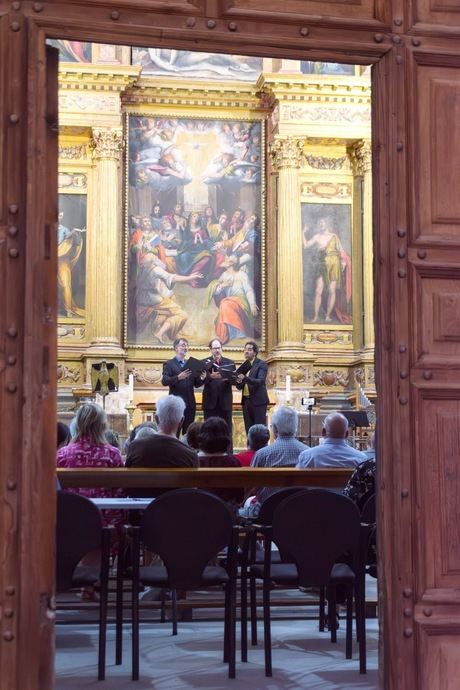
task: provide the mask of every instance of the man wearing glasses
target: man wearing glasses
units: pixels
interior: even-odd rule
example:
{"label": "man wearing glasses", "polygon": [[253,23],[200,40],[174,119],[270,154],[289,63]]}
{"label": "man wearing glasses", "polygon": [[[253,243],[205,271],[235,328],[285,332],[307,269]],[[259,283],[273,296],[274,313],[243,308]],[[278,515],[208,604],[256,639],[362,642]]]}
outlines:
{"label": "man wearing glasses", "polygon": [[204,384],[203,395],[203,404],[204,420],[216,416],[222,418],[227,422],[231,434],[232,432],[232,374],[235,370],[235,363],[230,359],[222,356],[222,342],[217,338],[210,341],[209,346],[212,355],[205,361],[206,369],[200,377]]}

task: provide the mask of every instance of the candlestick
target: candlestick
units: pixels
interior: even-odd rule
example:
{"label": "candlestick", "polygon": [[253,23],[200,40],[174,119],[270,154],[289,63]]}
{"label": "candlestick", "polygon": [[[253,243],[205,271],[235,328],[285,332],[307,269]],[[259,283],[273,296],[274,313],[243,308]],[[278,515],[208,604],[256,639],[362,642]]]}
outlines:
{"label": "candlestick", "polygon": [[128,378],[129,394],[129,403],[133,403],[134,393],[134,377],[132,373],[130,373]]}
{"label": "candlestick", "polygon": [[288,373],[286,376],[286,384],[285,391],[286,403],[290,402],[291,396],[291,377]]}
{"label": "candlestick", "polygon": [[125,408],[128,413],[129,418],[129,422],[128,429],[130,431],[134,428],[133,421],[134,412],[136,408],[137,407],[133,404],[131,403],[127,405],[126,404]]}

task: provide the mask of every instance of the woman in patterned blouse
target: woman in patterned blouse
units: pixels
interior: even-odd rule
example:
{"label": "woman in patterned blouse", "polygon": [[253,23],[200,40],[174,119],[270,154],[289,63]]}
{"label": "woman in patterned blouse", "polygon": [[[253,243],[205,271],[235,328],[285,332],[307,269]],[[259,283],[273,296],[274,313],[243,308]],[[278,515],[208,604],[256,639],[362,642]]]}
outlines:
{"label": "woman in patterned blouse", "polygon": [[[69,444],[59,449],[57,455],[57,468],[70,468],[89,467],[100,468],[123,467],[123,462],[120,450],[107,443],[105,435],[107,428],[107,416],[101,406],[95,403],[85,403],[77,412],[75,422],[75,433]],[[88,498],[97,497],[105,497],[110,498],[124,495],[122,490],[118,489],[96,488],[77,488],[72,491]],[[108,510],[103,512],[103,519],[104,525],[118,525],[123,523],[123,511]]]}

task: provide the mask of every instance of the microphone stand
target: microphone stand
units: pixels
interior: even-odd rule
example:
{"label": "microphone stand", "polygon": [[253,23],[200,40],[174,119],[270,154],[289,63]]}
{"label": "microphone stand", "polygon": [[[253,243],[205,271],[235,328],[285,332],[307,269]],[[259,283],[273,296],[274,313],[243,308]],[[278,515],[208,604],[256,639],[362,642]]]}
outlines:
{"label": "microphone stand", "polygon": [[311,448],[312,434],[312,419],[311,419],[313,404],[309,404],[308,407],[308,444]]}

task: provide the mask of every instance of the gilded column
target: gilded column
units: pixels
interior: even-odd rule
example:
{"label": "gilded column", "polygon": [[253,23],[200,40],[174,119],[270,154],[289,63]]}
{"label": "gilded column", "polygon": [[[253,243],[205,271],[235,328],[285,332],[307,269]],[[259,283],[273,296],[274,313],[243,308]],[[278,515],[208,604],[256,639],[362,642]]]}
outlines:
{"label": "gilded column", "polygon": [[361,177],[363,181],[362,190],[362,207],[363,229],[362,241],[363,263],[363,304],[364,320],[363,343],[365,349],[373,350],[375,344],[374,321],[373,249],[372,200],[372,155],[371,142],[367,140],[361,140],[354,145],[351,151],[351,158],[354,174]]}
{"label": "gilded column", "polygon": [[299,169],[301,165],[303,149],[303,140],[291,137],[283,138],[275,138],[269,148],[274,170],[278,173],[277,212],[277,304],[278,342],[276,349],[304,351],[303,340],[303,281],[301,215]]}
{"label": "gilded column", "polygon": [[90,337],[90,353],[121,354],[122,270],[121,254],[122,250],[122,243],[120,203],[120,155],[122,143],[122,128],[92,128],[94,171],[94,183],[92,187],[91,222],[91,231],[88,238],[88,300],[87,319]]}

